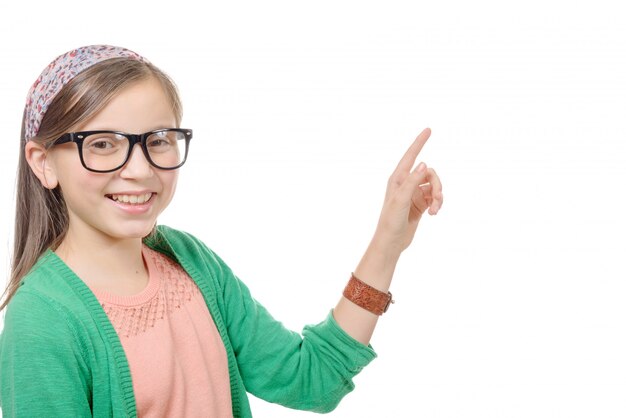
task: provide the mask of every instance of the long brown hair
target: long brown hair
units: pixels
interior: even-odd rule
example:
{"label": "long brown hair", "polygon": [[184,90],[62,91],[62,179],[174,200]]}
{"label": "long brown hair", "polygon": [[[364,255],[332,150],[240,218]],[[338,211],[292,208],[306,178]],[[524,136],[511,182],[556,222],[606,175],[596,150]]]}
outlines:
{"label": "long brown hair", "polygon": [[[152,64],[128,58],[113,58],[98,63],[80,73],[66,84],[50,104],[43,119],[37,135],[32,140],[49,148],[54,140],[80,123],[86,122],[104,108],[115,95],[132,84],[150,77],[158,79],[170,101],[178,126],[182,118],[182,104],[175,84],[166,74]],[[49,248],[55,249],[62,241],[68,229],[69,219],[66,205],[60,187],[51,190],[44,187],[29,167],[25,157],[25,121],[23,118],[17,177],[15,232],[10,279],[1,299],[0,311],[5,308],[17,290],[22,279],[31,269],[42,254]]]}

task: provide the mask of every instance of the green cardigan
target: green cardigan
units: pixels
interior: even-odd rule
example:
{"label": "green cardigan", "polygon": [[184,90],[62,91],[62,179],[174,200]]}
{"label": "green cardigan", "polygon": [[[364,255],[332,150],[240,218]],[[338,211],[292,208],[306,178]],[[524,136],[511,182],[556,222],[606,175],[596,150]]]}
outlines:
{"label": "green cardigan", "polygon": [[[27,275],[7,308],[3,332],[0,336],[0,404],[5,417],[22,416],[133,417],[137,415],[130,371],[121,343],[107,316],[92,292],[53,251],[48,250]],[[372,349],[354,340],[337,325],[330,313],[322,323],[305,327],[301,335],[288,330],[251,297],[248,289],[219,257],[192,235],[159,225],[155,234],[146,240],[147,245],[176,260],[196,283],[201,291],[226,348],[229,369],[233,412],[234,417],[252,417],[246,391],[262,399],[296,409],[326,412],[333,410],[342,398],[354,388],[352,378],[376,356]]]}

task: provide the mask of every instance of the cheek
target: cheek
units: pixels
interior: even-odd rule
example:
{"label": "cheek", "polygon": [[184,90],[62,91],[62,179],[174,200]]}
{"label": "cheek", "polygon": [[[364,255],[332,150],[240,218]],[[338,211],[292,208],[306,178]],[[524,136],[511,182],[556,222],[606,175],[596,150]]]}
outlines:
{"label": "cheek", "polygon": [[173,197],[174,193],[175,193],[178,179],[178,170],[175,170],[167,172],[163,172],[160,177],[163,188],[163,193],[167,203],[169,203]]}
{"label": "cheek", "polygon": [[109,180],[110,175],[90,172],[83,168],[76,155],[76,158],[62,158],[57,159],[56,164],[55,171],[58,182],[66,198],[70,195],[82,198],[87,199],[95,193],[101,195],[103,189]]}
{"label": "cheek", "polygon": [[65,200],[69,203],[80,206],[93,207],[104,197],[104,190],[107,183],[106,180],[89,175],[75,175],[68,178],[59,179],[59,184],[63,193]]}

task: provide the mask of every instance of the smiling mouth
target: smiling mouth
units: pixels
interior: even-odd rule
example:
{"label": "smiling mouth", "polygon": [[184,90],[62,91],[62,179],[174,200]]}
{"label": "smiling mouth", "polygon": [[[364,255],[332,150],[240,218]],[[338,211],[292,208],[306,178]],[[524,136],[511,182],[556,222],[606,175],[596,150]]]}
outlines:
{"label": "smiling mouth", "polygon": [[116,202],[127,204],[134,204],[138,205],[143,204],[147,202],[151,199],[154,193],[148,193],[137,195],[113,194],[105,195],[110,199]]}

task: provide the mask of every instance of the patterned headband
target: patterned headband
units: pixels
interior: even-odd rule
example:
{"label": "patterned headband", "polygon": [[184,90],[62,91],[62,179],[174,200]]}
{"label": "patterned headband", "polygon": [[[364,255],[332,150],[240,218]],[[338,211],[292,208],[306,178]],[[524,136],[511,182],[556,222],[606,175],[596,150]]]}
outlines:
{"label": "patterned headband", "polygon": [[30,89],[27,97],[25,111],[25,137],[27,141],[36,136],[49,105],[62,88],[66,84],[82,71],[104,60],[121,57],[125,57],[144,62],[148,62],[145,58],[134,52],[124,48],[107,45],[92,45],[75,49],[59,56],[47,66]]}

